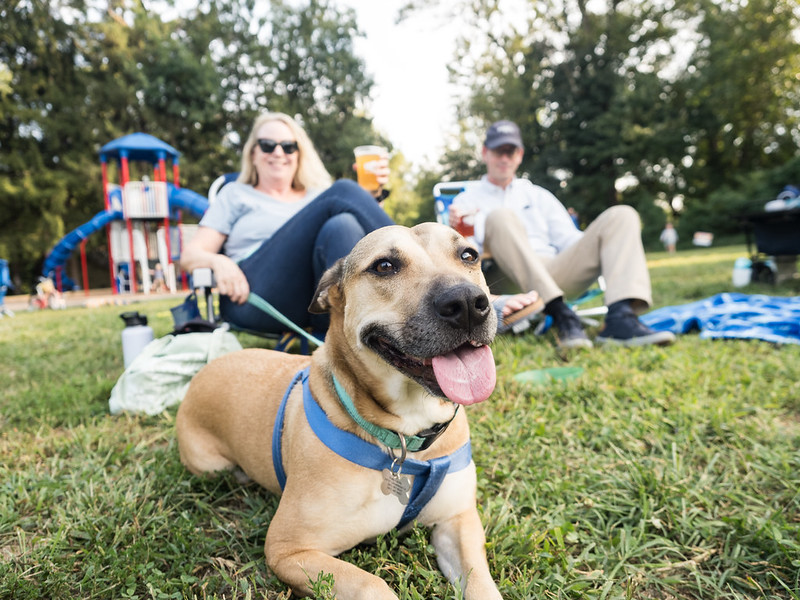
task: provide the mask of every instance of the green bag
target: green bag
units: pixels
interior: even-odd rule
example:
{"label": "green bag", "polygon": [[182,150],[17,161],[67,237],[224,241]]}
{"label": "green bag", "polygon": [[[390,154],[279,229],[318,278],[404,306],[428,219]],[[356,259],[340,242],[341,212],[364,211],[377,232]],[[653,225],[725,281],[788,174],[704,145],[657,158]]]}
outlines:
{"label": "green bag", "polygon": [[111,392],[109,403],[110,412],[115,415],[125,411],[154,415],[182,401],[192,377],[207,363],[219,356],[242,348],[237,338],[223,326],[211,332],[199,332],[172,334],[154,340],[148,344],[121,375]]}

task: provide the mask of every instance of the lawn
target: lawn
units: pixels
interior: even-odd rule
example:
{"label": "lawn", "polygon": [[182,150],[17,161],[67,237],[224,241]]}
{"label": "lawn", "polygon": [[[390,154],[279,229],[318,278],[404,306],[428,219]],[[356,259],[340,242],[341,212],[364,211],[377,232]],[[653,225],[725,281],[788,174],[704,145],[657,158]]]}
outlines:
{"label": "lawn", "polygon": [[[559,357],[549,335],[497,339],[498,387],[488,402],[469,408],[479,483],[479,507],[486,530],[489,562],[504,598],[640,598],[669,599],[800,598],[800,345],[777,346],[759,341],[711,341],[684,334],[672,348],[598,349]],[[232,475],[209,481],[189,475],[180,464],[174,433],[174,408],[158,416],[109,416],[107,399],[122,370],[119,306],[21,314],[0,324],[0,599],[245,598],[289,599],[289,590],[266,570],[262,546],[277,500],[254,485],[239,485]],[[417,528],[404,537],[391,533],[343,558],[385,578],[403,599],[457,598],[438,570],[426,530]],[[657,306],[694,301],[729,289],[733,259],[746,253],[743,245],[648,255]],[[583,368],[581,377],[540,387],[516,382],[512,375],[526,370],[566,365]],[[170,332],[170,300],[135,305],[148,316],[157,336]],[[792,296],[800,295],[800,281],[773,288],[750,286],[744,292]],[[244,345],[257,345],[257,338],[242,337]]]}

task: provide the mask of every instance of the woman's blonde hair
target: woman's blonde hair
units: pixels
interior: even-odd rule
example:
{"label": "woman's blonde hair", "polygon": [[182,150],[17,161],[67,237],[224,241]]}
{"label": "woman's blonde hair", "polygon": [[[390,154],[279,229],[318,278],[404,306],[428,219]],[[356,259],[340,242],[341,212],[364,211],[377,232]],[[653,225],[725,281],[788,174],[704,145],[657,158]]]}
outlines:
{"label": "woman's blonde hair", "polygon": [[258,131],[266,122],[279,121],[287,125],[291,130],[298,145],[298,166],[292,182],[292,188],[298,190],[323,190],[331,185],[332,179],[324,166],[309,137],[302,127],[291,117],[287,113],[263,113],[256,119],[242,150],[241,169],[237,181],[254,186],[258,185],[258,174],[253,162],[253,154],[258,138]]}

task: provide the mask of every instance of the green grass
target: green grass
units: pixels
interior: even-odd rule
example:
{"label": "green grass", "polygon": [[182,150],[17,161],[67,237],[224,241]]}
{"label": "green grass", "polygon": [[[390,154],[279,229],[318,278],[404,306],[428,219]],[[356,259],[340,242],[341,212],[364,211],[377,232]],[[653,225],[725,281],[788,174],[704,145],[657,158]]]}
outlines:
{"label": "green grass", "polygon": [[[686,334],[672,348],[600,349],[559,357],[549,337],[499,338],[494,347],[498,368],[498,389],[488,402],[469,408],[479,483],[479,507],[487,533],[488,559],[504,598],[614,598],[693,599],[800,598],[800,345],[777,346],[757,341],[708,341]],[[107,399],[122,369],[119,306],[21,314],[0,324],[0,598],[249,598],[288,599],[291,593],[265,567],[262,546],[277,500],[254,485],[240,486],[231,475],[208,481],[189,475],[180,464],[174,434],[174,408],[156,417],[108,415]],[[458,598],[438,570],[427,532],[419,527],[403,538],[393,533],[346,553],[343,558],[385,578],[403,599]],[[733,259],[746,253],[743,246],[649,255],[655,298],[659,306],[689,302],[729,289]],[[581,378],[538,388],[516,383],[511,377],[520,371],[566,364],[584,368]],[[157,336],[170,332],[170,301],[156,301],[134,307],[147,314]],[[799,295],[797,280],[777,288],[747,287],[744,292]],[[319,597],[329,597],[329,582],[322,576],[315,584]],[[257,344],[256,338],[242,338],[245,345]]]}

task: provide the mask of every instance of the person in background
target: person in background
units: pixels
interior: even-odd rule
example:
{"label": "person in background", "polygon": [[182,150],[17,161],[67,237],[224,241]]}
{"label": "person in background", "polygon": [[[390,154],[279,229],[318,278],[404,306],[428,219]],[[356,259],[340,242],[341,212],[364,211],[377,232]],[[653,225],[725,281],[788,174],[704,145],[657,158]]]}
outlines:
{"label": "person in background", "polygon": [[385,157],[377,173],[381,186],[374,197],[351,180],[333,182],[304,129],[290,116],[280,113],[265,113],[256,119],[242,150],[241,170],[237,181],[224,186],[201,220],[196,234],[181,254],[181,266],[188,271],[201,267],[211,267],[220,296],[220,308],[223,318],[240,327],[256,331],[281,333],[286,327],[247,301],[250,291],[258,294],[298,326],[310,328],[321,337],[328,328],[328,315],[311,315],[307,310],[322,274],[340,258],[346,255],[362,237],[373,230],[394,223],[379,205],[389,174],[388,161]]}
{"label": "person in background", "polygon": [[156,262],[153,273],[153,285],[152,292],[158,293],[166,291],[165,277],[163,269],[160,262]]}
{"label": "person in background", "polygon": [[40,277],[35,287],[35,294],[29,300],[29,310],[50,308],[54,310],[65,309],[67,304],[61,293],[54,284],[53,280],[48,277]]}
{"label": "person in background", "polygon": [[667,252],[672,254],[676,252],[676,244],[678,240],[678,234],[671,222],[667,222],[664,229],[660,235],[660,240],[664,246]]}
{"label": "person in background", "polygon": [[119,294],[130,292],[130,288],[128,274],[126,269],[121,263],[118,267],[116,279]]}
{"label": "person in background", "polygon": [[651,285],[641,238],[641,223],[637,212],[631,206],[619,205],[605,210],[583,231],[577,230],[564,205],[551,193],[527,180],[515,177],[525,152],[520,131],[515,123],[506,120],[493,123],[487,131],[482,151],[482,158],[487,171],[479,183],[468,188],[453,200],[454,211],[477,211],[475,218],[475,239],[484,251],[489,252],[500,268],[523,290],[536,290],[545,303],[544,312],[553,319],[560,348],[588,348],[592,345],[579,318],[565,301],[565,296],[581,294],[602,275],[606,283],[605,299],[608,311],[603,328],[596,338],[597,343],[636,346],[648,344],[670,345],[676,337],[670,332],[656,332],[639,321],[637,313],[651,306]]}

